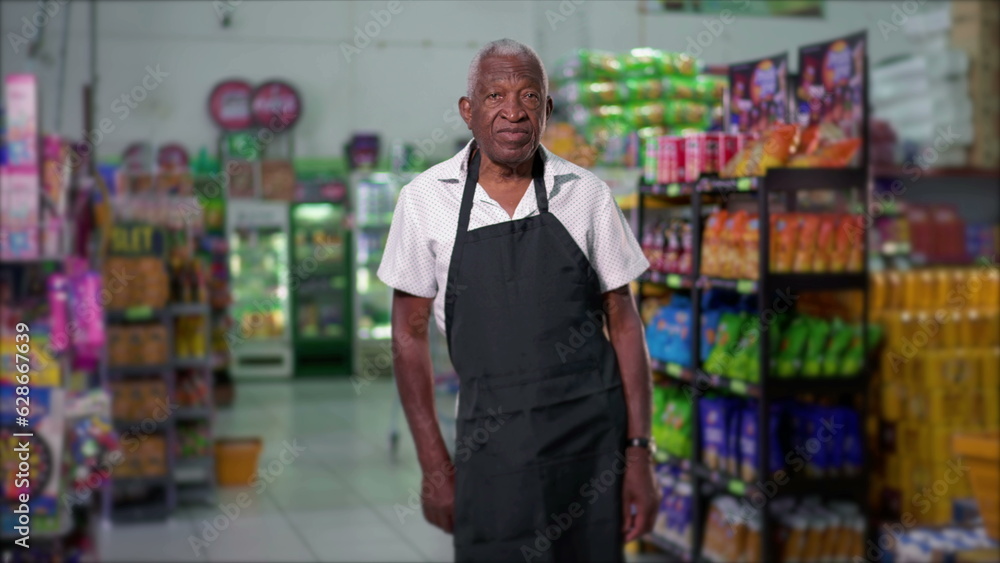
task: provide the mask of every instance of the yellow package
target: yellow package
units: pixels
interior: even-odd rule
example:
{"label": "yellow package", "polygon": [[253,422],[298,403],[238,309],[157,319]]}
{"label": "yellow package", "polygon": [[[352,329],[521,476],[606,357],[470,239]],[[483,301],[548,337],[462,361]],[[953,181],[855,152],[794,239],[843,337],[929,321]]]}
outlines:
{"label": "yellow package", "polygon": [[870,300],[870,310],[874,316],[880,314],[886,309],[886,281],[884,272],[874,272],[871,277],[871,282],[870,289],[871,293]]}
{"label": "yellow package", "polygon": [[984,308],[995,310],[1000,308],[1000,271],[995,267],[990,267],[985,269],[986,271],[983,277],[983,288],[981,292],[983,297],[981,304]]}
{"label": "yellow package", "polygon": [[892,422],[900,420],[902,416],[905,394],[904,387],[898,383],[894,382],[883,383],[881,390],[881,415],[883,420]]}
{"label": "yellow package", "polygon": [[888,309],[895,310],[903,309],[902,296],[903,296],[902,285],[903,282],[901,273],[894,270],[886,272],[886,281],[887,285],[886,292],[886,305]]}

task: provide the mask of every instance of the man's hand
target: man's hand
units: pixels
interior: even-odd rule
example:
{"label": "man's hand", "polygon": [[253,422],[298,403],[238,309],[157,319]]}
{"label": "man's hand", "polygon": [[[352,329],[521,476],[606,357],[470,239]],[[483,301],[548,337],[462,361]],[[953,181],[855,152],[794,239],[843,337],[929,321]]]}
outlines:
{"label": "man's hand", "polygon": [[449,534],[453,533],[454,525],[455,488],[454,477],[455,470],[448,461],[447,466],[435,474],[423,474],[421,491],[429,491],[426,495],[422,495],[422,504],[425,520]]}
{"label": "man's hand", "polygon": [[657,486],[649,451],[643,448],[630,448],[627,452],[627,464],[623,486],[623,531],[626,543],[636,540],[651,531],[655,522],[660,501],[660,491]]}

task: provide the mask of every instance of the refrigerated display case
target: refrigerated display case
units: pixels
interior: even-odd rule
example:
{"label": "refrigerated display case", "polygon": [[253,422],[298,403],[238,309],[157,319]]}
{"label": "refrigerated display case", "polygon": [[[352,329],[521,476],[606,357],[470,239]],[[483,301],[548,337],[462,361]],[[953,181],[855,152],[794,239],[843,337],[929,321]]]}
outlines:
{"label": "refrigerated display case", "polygon": [[234,378],[291,377],[295,365],[289,322],[289,208],[286,202],[245,200],[234,199],[229,201],[227,219],[232,300],[229,308],[233,326],[228,337],[231,353],[231,372]]}
{"label": "refrigerated display case", "polygon": [[[377,272],[386,243],[397,196],[401,188],[416,175],[400,175],[383,172],[358,172],[352,175],[350,199],[353,203],[353,228],[355,285],[354,326],[354,368],[368,372],[388,370],[391,366],[391,349],[388,344],[391,334],[390,316],[391,310],[392,290],[378,279]],[[383,356],[380,360],[372,356]]]}
{"label": "refrigerated display case", "polygon": [[351,329],[352,305],[350,279],[350,234],[346,221],[346,210],[342,196],[341,201],[293,204],[291,211],[292,245],[292,328],[295,353],[296,375],[349,375],[351,371]]}

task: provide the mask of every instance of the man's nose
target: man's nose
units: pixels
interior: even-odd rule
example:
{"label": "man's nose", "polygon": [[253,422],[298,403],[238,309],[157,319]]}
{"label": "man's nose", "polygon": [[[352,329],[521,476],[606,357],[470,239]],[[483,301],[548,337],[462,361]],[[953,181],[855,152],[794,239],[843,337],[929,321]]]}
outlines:
{"label": "man's nose", "polygon": [[527,112],[519,96],[510,96],[505,101],[505,103],[503,115],[508,121],[515,122],[521,121],[527,117]]}

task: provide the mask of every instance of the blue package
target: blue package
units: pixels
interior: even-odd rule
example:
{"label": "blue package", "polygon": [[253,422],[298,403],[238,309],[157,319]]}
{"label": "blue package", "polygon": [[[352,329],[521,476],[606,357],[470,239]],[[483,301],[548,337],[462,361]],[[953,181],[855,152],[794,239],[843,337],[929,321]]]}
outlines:
{"label": "blue package", "polygon": [[726,415],[727,419],[726,430],[725,470],[730,476],[735,477],[739,475],[741,459],[740,454],[741,450],[740,445],[740,434],[742,419],[742,414],[746,404],[744,401],[737,399],[728,399],[727,404]]}
{"label": "blue package", "polygon": [[828,475],[830,467],[828,456],[828,451],[821,439],[828,433],[819,431],[823,428],[823,417],[825,412],[814,407],[810,408],[803,407],[806,434],[800,443],[808,459],[807,464],[807,474],[812,477],[822,478]]}
{"label": "blue package", "polygon": [[751,402],[746,408],[742,409],[740,414],[739,445],[739,465],[740,469],[739,476],[743,481],[750,482],[757,480],[758,456],[757,448],[758,440],[757,423],[758,425],[756,405]]}
{"label": "blue package", "polygon": [[674,295],[668,307],[666,328],[667,336],[665,356],[667,361],[687,367],[691,367],[691,359],[690,355],[691,347],[691,303],[690,298],[679,295]]}
{"label": "blue package", "polygon": [[863,461],[863,440],[861,424],[858,413],[852,409],[845,409],[841,413],[844,420],[843,438],[840,442],[840,448],[842,452],[842,472],[849,476],[855,476],[860,474]]}
{"label": "blue package", "polygon": [[769,422],[769,467],[772,475],[781,470],[785,469],[785,457],[788,450],[788,440],[780,439],[787,434],[787,407],[782,403],[775,403],[770,405]]}
{"label": "blue package", "polygon": [[825,450],[827,465],[827,474],[831,476],[841,475],[845,466],[842,446],[845,438],[846,422],[848,409],[841,407],[830,407],[821,410],[822,416],[819,426],[818,436]]}
{"label": "blue package", "polygon": [[701,399],[700,417],[702,444],[702,462],[710,470],[718,471],[722,469],[726,448],[726,424],[724,399],[719,398]]}
{"label": "blue package", "polygon": [[668,341],[667,334],[667,328],[669,311],[669,307],[661,307],[653,316],[649,324],[646,328],[646,334],[647,346],[649,350],[650,357],[657,360],[666,362],[665,355]]}

